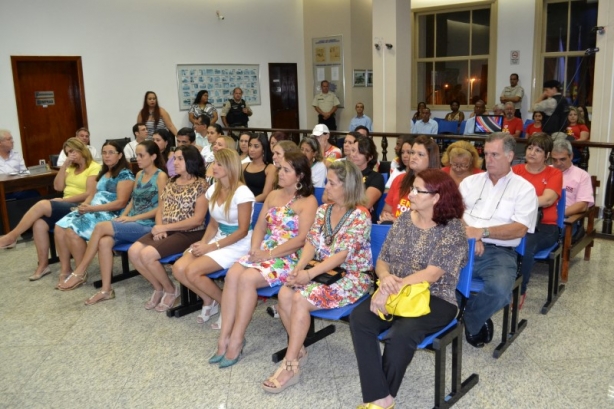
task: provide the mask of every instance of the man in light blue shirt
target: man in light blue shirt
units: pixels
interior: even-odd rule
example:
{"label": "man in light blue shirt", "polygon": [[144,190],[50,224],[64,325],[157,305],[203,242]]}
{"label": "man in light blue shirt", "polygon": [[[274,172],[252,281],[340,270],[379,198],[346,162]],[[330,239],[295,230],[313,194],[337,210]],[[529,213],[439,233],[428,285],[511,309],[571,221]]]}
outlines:
{"label": "man in light blue shirt", "polygon": [[438,134],[438,123],[430,118],[431,113],[429,108],[423,108],[421,112],[421,120],[415,122],[411,129],[411,134]]}
{"label": "man in light blue shirt", "polygon": [[478,100],[474,106],[474,115],[466,121],[465,129],[463,135],[470,135],[475,134],[475,118],[479,115],[483,115],[486,111],[486,107],[484,101]]}
{"label": "man in light blue shirt", "polygon": [[355,131],[356,127],[360,126],[364,126],[371,132],[373,131],[372,126],[372,120],[366,115],[364,115],[364,105],[362,102],[358,102],[355,107],[357,115],[351,119],[349,127],[349,132]]}

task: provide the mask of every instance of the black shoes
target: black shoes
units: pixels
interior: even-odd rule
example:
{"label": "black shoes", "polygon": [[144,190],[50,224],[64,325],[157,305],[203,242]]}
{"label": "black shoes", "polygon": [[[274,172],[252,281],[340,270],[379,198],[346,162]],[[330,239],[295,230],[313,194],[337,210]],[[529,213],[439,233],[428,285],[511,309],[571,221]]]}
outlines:
{"label": "black shoes", "polygon": [[492,320],[488,319],[478,333],[474,335],[469,334],[465,328],[466,339],[469,344],[476,348],[482,348],[486,344],[492,342],[494,332],[494,328]]}

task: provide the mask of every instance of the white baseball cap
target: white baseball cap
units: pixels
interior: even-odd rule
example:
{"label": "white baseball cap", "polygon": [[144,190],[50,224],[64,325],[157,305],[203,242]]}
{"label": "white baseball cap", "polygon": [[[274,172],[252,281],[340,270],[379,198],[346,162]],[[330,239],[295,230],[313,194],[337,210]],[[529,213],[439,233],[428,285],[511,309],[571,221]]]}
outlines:
{"label": "white baseball cap", "polygon": [[312,135],[315,136],[321,136],[321,135],[330,133],[328,127],[324,124],[318,124],[313,128]]}

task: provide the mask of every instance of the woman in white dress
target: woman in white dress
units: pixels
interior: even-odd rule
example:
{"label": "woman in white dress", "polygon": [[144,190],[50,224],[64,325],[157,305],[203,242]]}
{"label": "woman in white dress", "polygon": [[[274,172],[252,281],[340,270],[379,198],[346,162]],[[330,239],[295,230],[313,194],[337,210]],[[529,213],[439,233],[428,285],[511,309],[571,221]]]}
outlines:
{"label": "woman in white dress", "polygon": [[[203,301],[203,311],[208,308],[209,315],[221,303],[222,291],[207,275],[228,268],[250,249],[252,231],[250,225],[255,197],[243,182],[240,159],[238,154],[235,150],[227,149],[220,149],[215,154],[215,160],[213,164],[213,175],[216,181],[207,191],[205,196],[210,214],[210,221],[201,240],[191,245],[180,259],[174,264],[172,271],[175,278],[198,295]],[[221,326],[221,318],[211,327],[218,330]],[[199,322],[204,322],[201,315]]]}

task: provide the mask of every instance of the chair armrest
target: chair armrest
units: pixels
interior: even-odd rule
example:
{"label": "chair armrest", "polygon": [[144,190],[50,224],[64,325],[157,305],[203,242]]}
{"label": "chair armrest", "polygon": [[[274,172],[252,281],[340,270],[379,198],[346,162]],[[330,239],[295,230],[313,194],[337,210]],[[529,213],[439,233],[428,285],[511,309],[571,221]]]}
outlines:
{"label": "chair armrest", "polygon": [[584,218],[589,216],[590,210],[590,209],[582,213],[572,215],[564,219],[565,224],[567,224],[571,225]]}

